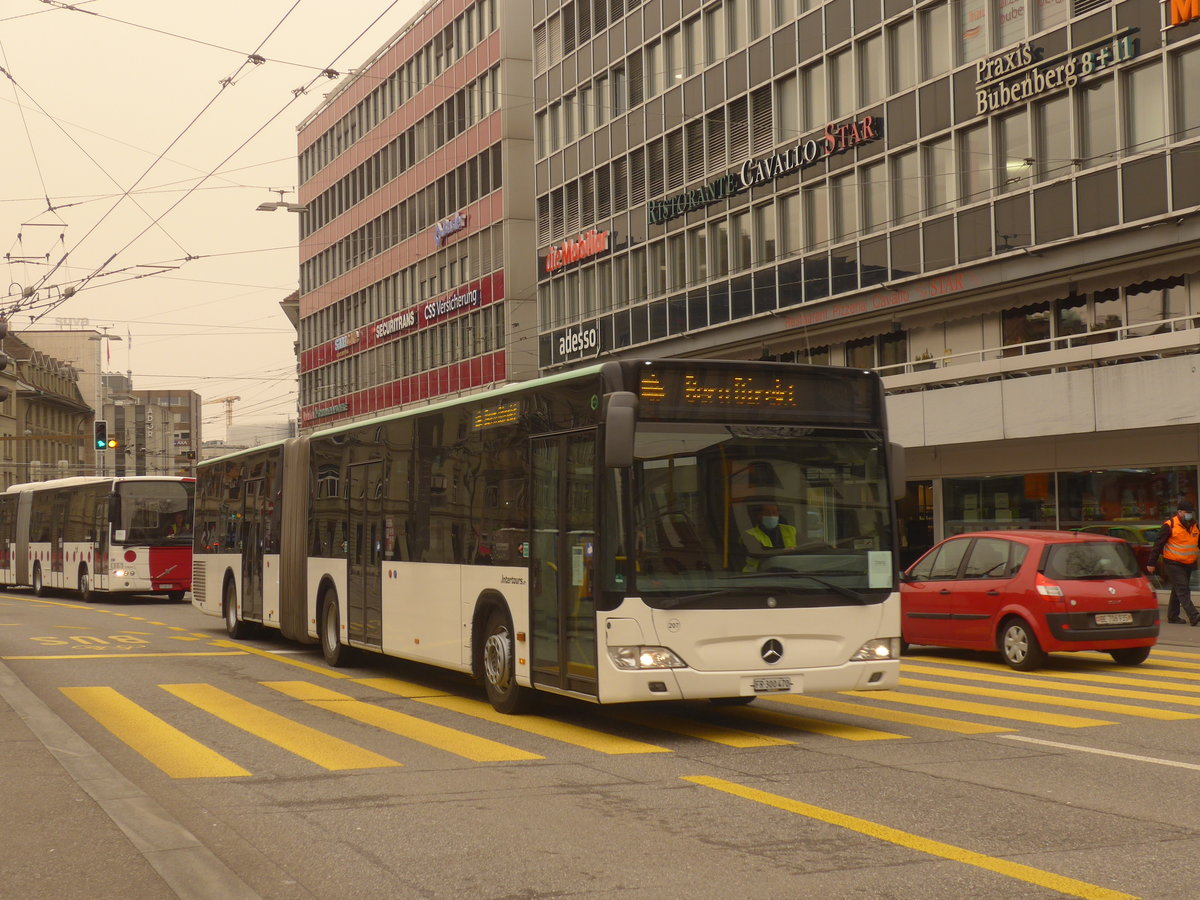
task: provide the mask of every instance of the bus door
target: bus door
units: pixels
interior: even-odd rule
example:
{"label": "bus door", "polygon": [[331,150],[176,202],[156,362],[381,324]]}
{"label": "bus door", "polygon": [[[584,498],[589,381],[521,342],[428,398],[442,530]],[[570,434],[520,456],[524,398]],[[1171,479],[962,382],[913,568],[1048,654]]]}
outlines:
{"label": "bus door", "polygon": [[63,578],[65,554],[65,530],[68,517],[69,494],[64,491],[54,491],[53,496],[53,511],[51,521],[51,560],[50,571],[59,575],[56,579],[48,580],[48,584],[57,587],[64,587],[65,583]]}
{"label": "bus door", "polygon": [[539,685],[596,696],[596,619],[593,592],[593,561],[599,551],[596,545],[596,515],[597,443],[595,430],[532,440],[530,588],[532,647],[532,680]]}
{"label": "bus door", "polygon": [[92,515],[93,548],[91,568],[91,584],[94,589],[107,589],[109,573],[109,558],[114,498],[110,494],[95,499]]}
{"label": "bus door", "polygon": [[242,590],[241,603],[241,617],[249,621],[261,622],[263,618],[263,566],[264,532],[266,525],[266,483],[264,478],[254,478],[244,481],[241,529]]}
{"label": "bus door", "polygon": [[350,640],[378,648],[382,643],[382,574],[381,565],[384,533],[382,507],[384,463],[376,461],[352,465],[348,469],[349,505],[347,626]]}

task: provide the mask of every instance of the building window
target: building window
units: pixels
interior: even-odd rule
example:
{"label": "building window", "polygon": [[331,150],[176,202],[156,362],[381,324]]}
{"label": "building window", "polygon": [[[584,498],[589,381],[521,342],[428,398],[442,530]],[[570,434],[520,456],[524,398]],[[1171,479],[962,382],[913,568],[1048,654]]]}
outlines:
{"label": "building window", "polygon": [[950,30],[949,24],[950,16],[949,5],[945,1],[920,12],[921,78],[927,79],[949,70],[952,60],[949,36]]}
{"label": "building window", "polygon": [[1166,139],[1165,96],[1161,61],[1128,71],[1125,77],[1125,86],[1127,118],[1127,129],[1126,142],[1129,150],[1135,153],[1163,145]]}
{"label": "building window", "polygon": [[[803,70],[801,74],[802,84],[804,130],[809,131],[822,127],[827,122],[824,65],[819,63]],[[1200,101],[1197,101],[1197,112],[1200,116]],[[1198,67],[1200,67],[1200,52],[1197,56]],[[1196,91],[1200,96],[1200,87]]]}
{"label": "building window", "polygon": [[962,180],[961,200],[964,204],[983,199],[989,195],[991,187],[991,156],[988,126],[987,123],[961,132],[959,138],[960,171]]}
{"label": "building window", "polygon": [[897,224],[915,220],[920,212],[921,188],[918,153],[914,150],[893,157],[892,162],[894,219]]}
{"label": "building window", "polygon": [[916,27],[914,19],[907,18],[888,29],[890,91],[895,93],[913,86],[916,82]]}
{"label": "building window", "polygon": [[1026,111],[1022,110],[999,118],[997,135],[999,151],[997,182],[1002,192],[1027,186],[1030,182],[1033,168],[1029,148],[1028,117]]}
{"label": "building window", "polygon": [[983,57],[988,50],[988,7],[987,0],[955,0],[955,7],[957,24],[956,37],[957,43],[955,57],[957,63],[961,64],[974,61]]}
{"label": "building window", "polygon": [[1115,84],[1114,79],[1108,78],[1099,82],[1087,84],[1079,95],[1083,163],[1085,167],[1101,165],[1115,158],[1117,151],[1117,129]]}
{"label": "building window", "polygon": [[868,106],[883,98],[885,94],[885,60],[883,35],[881,33],[856,44],[858,59],[860,107]]}
{"label": "building window", "polygon": [[1073,169],[1072,132],[1070,125],[1070,94],[1064,94],[1039,102],[1034,107],[1036,134],[1035,164],[1038,181],[1050,180],[1068,174]]}
{"label": "building window", "polygon": [[829,115],[831,119],[838,120],[850,114],[854,108],[854,98],[853,59],[851,52],[847,50],[829,57],[829,90],[830,102]]}
{"label": "building window", "polygon": [[831,194],[833,217],[833,240],[837,242],[855,237],[858,231],[856,184],[856,175],[852,172],[831,180]]}
{"label": "building window", "polygon": [[928,212],[935,213],[949,208],[955,200],[954,180],[955,176],[955,162],[951,137],[947,137],[924,145],[925,181],[928,193],[926,200]]}

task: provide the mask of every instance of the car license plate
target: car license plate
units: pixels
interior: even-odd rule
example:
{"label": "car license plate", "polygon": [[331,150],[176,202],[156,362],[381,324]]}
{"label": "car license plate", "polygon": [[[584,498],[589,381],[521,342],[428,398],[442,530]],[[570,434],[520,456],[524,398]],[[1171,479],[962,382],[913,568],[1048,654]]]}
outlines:
{"label": "car license plate", "polygon": [[1106,625],[1129,624],[1133,623],[1133,617],[1132,613],[1111,613],[1109,614],[1097,614],[1095,618],[1097,625]]}
{"label": "car license plate", "polygon": [[788,676],[775,676],[773,677],[758,677],[753,679],[752,686],[755,693],[778,692],[786,692],[792,690],[793,684],[792,678]]}

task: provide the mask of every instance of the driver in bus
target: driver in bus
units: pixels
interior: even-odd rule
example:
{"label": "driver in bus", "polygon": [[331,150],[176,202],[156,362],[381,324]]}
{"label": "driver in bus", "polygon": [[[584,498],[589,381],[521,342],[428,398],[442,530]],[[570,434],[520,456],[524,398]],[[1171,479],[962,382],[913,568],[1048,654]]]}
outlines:
{"label": "driver in bus", "polygon": [[171,536],[179,536],[191,533],[191,524],[187,522],[185,513],[182,511],[177,511],[174,518],[174,522],[168,526],[168,534]]}
{"label": "driver in bus", "polygon": [[[795,526],[781,523],[779,508],[775,502],[765,502],[758,509],[757,524],[744,532],[744,538],[748,548],[756,549],[760,546],[767,549],[782,549],[795,548],[797,544],[797,530]],[[753,572],[758,570],[760,559],[749,558],[743,568],[743,572]]]}

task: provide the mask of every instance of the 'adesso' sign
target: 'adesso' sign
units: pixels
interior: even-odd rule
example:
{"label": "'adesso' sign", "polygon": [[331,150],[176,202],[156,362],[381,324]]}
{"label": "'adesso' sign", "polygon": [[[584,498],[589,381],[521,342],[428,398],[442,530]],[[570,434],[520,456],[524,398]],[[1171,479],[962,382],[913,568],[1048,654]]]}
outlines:
{"label": "'adesso' sign", "polygon": [[664,199],[650,202],[648,206],[648,220],[650,224],[662,224],[688,212],[702,208],[752,188],[769,182],[813,165],[831,156],[845,152],[856,146],[879,139],[882,134],[882,119],[872,116],[866,116],[859,120],[840,124],[832,123],[826,125],[820,136],[809,138],[782,152],[765,157],[745,161],[735,173],[729,173],[702,187]]}

